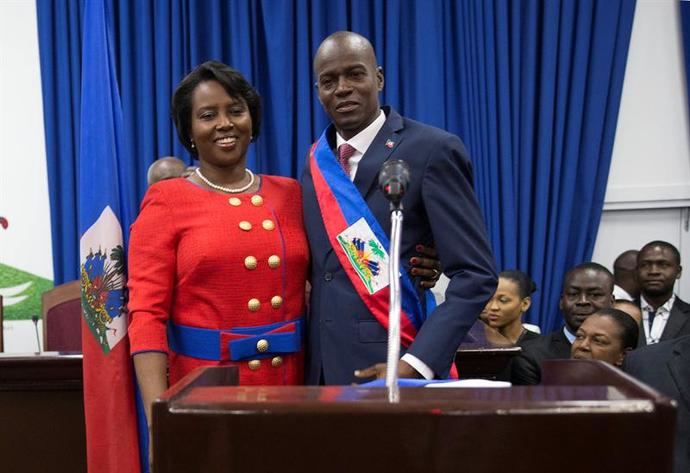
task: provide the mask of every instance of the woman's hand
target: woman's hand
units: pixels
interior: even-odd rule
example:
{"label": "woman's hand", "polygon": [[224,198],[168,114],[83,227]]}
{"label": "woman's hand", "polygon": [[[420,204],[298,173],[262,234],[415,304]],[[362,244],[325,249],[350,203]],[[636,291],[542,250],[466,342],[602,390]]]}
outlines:
{"label": "woman's hand", "polygon": [[434,247],[417,244],[416,250],[420,256],[415,256],[409,259],[411,267],[410,274],[414,277],[422,278],[419,282],[420,287],[427,289],[434,288],[442,273],[441,264],[437,252]]}

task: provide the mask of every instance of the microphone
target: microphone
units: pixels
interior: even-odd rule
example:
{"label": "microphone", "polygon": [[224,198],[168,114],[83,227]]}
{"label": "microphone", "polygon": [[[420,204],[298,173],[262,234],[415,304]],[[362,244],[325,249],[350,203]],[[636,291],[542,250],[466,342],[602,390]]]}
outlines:
{"label": "microphone", "polygon": [[408,165],[403,160],[388,160],[382,166],[379,175],[379,186],[385,197],[390,200],[392,209],[400,207],[400,203],[408,187],[410,179],[410,173]]}
{"label": "microphone", "polygon": [[41,352],[41,347],[38,329],[38,323],[39,317],[35,315],[31,317],[32,322],[34,323],[35,329],[36,338],[37,346],[37,350],[36,354]]}

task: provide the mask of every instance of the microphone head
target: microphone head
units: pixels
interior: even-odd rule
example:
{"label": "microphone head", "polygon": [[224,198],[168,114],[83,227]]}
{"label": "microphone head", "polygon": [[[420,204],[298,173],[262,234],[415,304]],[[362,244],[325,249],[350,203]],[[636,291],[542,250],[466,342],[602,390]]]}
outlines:
{"label": "microphone head", "polygon": [[410,173],[408,165],[402,160],[388,160],[382,166],[379,175],[379,186],[385,197],[394,204],[399,204],[408,188],[410,177]]}
{"label": "microphone head", "polygon": [[34,324],[38,324],[37,323],[39,319],[40,318],[36,315],[33,315],[31,318],[31,319]]}

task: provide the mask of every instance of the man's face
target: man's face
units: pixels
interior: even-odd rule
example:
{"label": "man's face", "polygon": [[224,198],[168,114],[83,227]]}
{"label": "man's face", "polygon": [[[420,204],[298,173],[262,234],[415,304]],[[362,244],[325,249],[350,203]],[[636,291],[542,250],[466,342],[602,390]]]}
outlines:
{"label": "man's face", "polygon": [[613,301],[612,291],[613,282],[609,275],[602,271],[588,268],[577,270],[571,273],[565,282],[560,301],[560,307],[565,317],[565,322],[571,332],[576,333],[581,324],[589,315],[602,308],[612,307]]}
{"label": "man's face", "polygon": [[658,246],[654,246],[641,252],[638,259],[637,277],[640,284],[642,294],[646,296],[656,297],[671,294],[676,280],[680,278],[682,269],[671,250],[665,247]]}
{"label": "man's face", "polygon": [[314,70],[319,99],[325,111],[343,138],[350,139],[369,125],[378,116],[380,108],[378,93],[383,89],[383,74],[380,68],[377,68],[374,54],[371,48],[362,47],[361,43],[346,40],[332,41],[322,44],[314,61]]}

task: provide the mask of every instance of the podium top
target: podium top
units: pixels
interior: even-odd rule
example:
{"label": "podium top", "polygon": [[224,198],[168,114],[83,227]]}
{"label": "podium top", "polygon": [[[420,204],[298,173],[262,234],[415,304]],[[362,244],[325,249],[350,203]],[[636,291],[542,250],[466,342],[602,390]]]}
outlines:
{"label": "podium top", "polygon": [[327,411],[333,413],[380,413],[400,411],[444,414],[462,411],[477,413],[493,413],[600,412],[652,412],[657,404],[670,405],[670,400],[652,389],[638,382],[618,369],[604,363],[581,360],[552,360],[544,364],[544,384],[535,386],[515,386],[508,388],[449,388],[439,389],[417,388],[401,388],[400,403],[389,403],[387,389],[352,386],[237,386],[237,379],[232,374],[232,368],[203,368],[192,373],[162,397],[161,401],[177,412],[229,412],[267,410],[274,412],[304,412]]}

